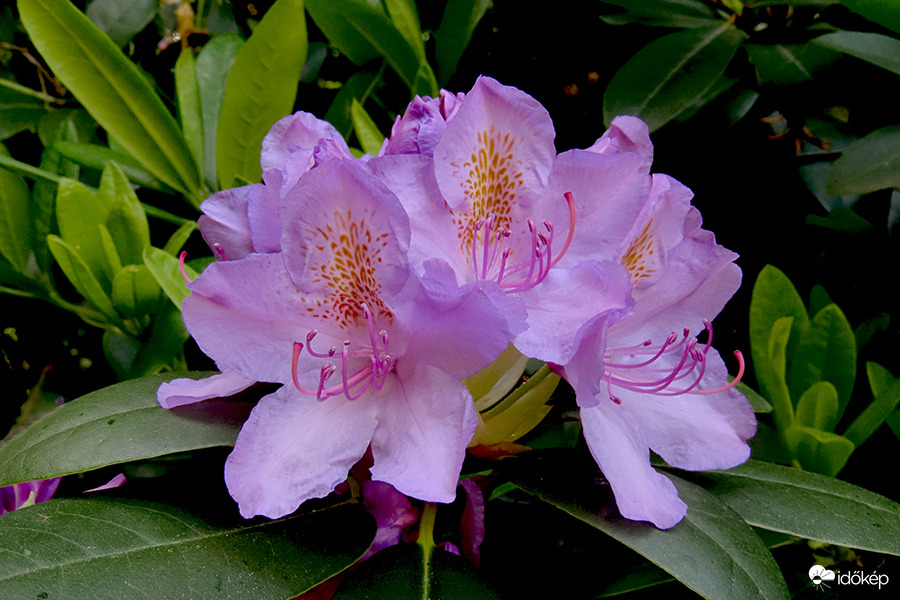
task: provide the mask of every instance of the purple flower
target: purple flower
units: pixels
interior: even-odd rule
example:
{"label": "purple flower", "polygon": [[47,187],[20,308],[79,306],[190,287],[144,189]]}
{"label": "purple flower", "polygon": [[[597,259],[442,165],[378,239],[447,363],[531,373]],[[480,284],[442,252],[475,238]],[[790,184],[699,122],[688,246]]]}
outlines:
{"label": "purple flower", "polygon": [[0,515],[8,512],[49,500],[57,490],[61,478],[51,478],[53,479],[31,481],[0,487]]}
{"label": "purple flower", "polygon": [[[491,281],[522,302],[527,311],[527,330],[517,332],[514,343],[522,353],[549,362],[575,388],[588,445],[610,482],[623,516],[668,528],[679,522],[686,510],[671,482],[649,465],[650,447],[673,465],[688,469],[728,468],[744,461],[750,453],[745,441],[755,433],[755,420],[748,402],[727,383],[727,370],[710,343],[700,344],[692,335],[712,328],[708,324],[741,284],[735,254],[716,244],[712,234],[700,228],[700,213],[690,206],[691,192],[670,177],[650,174],[653,152],[646,125],[634,117],[619,117],[591,148],[555,154],[552,121],[539,103],[522,92],[482,76],[454,109],[431,153],[378,157],[367,164],[398,196],[412,218],[411,262],[418,267],[436,256],[451,265],[458,281]],[[413,103],[407,116],[439,133],[433,105],[430,112]]]}
{"label": "purple flower", "polygon": [[[410,221],[396,197],[352,159],[330,158],[304,173],[296,185],[281,195],[277,217],[283,223],[279,253],[250,253],[240,259],[215,262],[189,286],[192,292],[183,305],[185,323],[200,347],[224,371],[212,388],[236,389],[251,381],[279,382],[285,385],[259,402],[242,428],[225,468],[226,484],[244,516],[264,515],[275,518],[291,512],[307,499],[329,494],[371,445],[374,461],[372,479],[389,483],[405,494],[425,501],[452,502],[467,442],[471,439],[476,421],[472,399],[461,380],[490,363],[509,343],[508,317],[496,310],[505,301],[497,287],[478,283],[459,287],[440,261],[429,261],[422,274],[411,273],[407,261]],[[160,390],[159,398],[164,407],[202,398],[197,383],[173,382],[176,386]]]}

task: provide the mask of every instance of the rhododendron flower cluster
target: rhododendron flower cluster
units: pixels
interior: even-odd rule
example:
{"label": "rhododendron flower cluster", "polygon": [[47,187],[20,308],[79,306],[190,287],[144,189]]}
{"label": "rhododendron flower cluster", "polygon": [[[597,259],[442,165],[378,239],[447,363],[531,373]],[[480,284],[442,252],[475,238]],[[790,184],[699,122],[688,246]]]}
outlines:
{"label": "rhododendron flower cluster", "polygon": [[650,449],[675,467],[690,469],[728,468],[746,460],[756,425],[751,406],[729,381],[725,364],[712,346],[712,321],[741,283],[735,254],[718,245],[691,203],[692,192],[672,178],[650,173],[653,149],[646,126],[636,118],[619,116],[591,148],[556,153],[553,123],[543,106],[523,92],[482,76],[468,93],[416,99],[396,122],[378,157],[354,158],[340,135],[328,124],[302,112],[285,118],[273,126],[262,147],[263,183],[220,192],[202,204],[201,232],[219,260],[193,282],[182,309],[188,330],[223,373],[202,381],[176,380],[159,388],[159,403],[167,407],[233,393],[257,381],[281,383],[282,387],[259,402],[241,431],[225,469],[226,482],[243,515],[277,517],[295,510],[304,500],[328,495],[369,448],[373,454],[372,479],[391,484],[401,493],[425,501],[452,502],[465,452],[477,422],[472,399],[462,380],[489,365],[510,343],[524,355],[547,362],[575,391],[588,447],[611,486],[621,515],[667,528],[678,523],[687,511],[670,480],[650,467]]}

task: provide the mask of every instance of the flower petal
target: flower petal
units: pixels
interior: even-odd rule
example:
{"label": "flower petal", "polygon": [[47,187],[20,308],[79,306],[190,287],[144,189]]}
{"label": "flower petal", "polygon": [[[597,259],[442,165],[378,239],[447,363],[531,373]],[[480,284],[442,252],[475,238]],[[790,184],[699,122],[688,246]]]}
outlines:
{"label": "flower petal", "polygon": [[644,173],[649,173],[653,158],[653,146],[650,140],[648,127],[641,119],[631,116],[621,116],[614,118],[609,128],[587,151],[611,155],[633,152],[641,157],[641,168]]}
{"label": "flower petal", "polygon": [[225,463],[225,478],[230,494],[239,504],[241,515],[248,518],[258,515],[277,518],[293,512],[304,500],[326,496],[346,478],[350,469],[364,454],[376,425],[374,403],[365,397],[352,402],[338,397],[321,402],[298,393],[292,386],[284,386],[274,393],[263,398],[253,410],[238,436],[234,450]]}
{"label": "flower petal", "polygon": [[221,245],[222,251],[229,260],[239,259],[254,251],[248,214],[248,199],[252,191],[263,187],[262,183],[220,191],[205,200],[200,207],[204,214],[199,218],[198,223],[203,239],[212,250],[215,244]]}
{"label": "flower petal", "polygon": [[581,418],[585,437],[591,452],[613,490],[619,511],[625,518],[650,522],[662,529],[671,528],[683,519],[688,508],[680,499],[672,481],[656,471],[650,464],[649,450],[645,435],[635,417],[610,402],[601,403],[596,406],[581,409]]}
{"label": "flower petal", "polygon": [[435,367],[417,366],[412,373],[401,373],[379,392],[378,426],[372,439],[374,464],[371,470],[373,479],[389,482],[402,493],[425,501],[450,503],[455,499],[457,484],[468,441],[472,438],[476,422],[476,415],[471,396],[463,384],[456,378]]}
{"label": "flower petal", "polygon": [[483,218],[491,213],[499,214],[526,200],[529,193],[535,194],[545,186],[555,155],[553,125],[548,113],[536,100],[518,89],[502,85],[489,77],[479,77],[450,122],[434,152],[437,179],[445,199],[453,210],[481,212],[473,218]]}
{"label": "flower petal", "polygon": [[169,409],[209,399],[226,397],[237,393],[253,385],[256,381],[247,379],[231,371],[227,371],[199,380],[182,378],[161,384],[157,391],[157,401],[164,408]]}

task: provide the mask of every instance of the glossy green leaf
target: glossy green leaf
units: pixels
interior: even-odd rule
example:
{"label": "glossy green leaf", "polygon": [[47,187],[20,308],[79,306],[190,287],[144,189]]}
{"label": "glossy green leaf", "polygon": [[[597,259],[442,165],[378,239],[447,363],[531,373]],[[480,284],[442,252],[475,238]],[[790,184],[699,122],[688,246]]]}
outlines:
{"label": "glossy green leaf", "polygon": [[206,181],[214,187],[218,180],[216,173],[216,137],[222,106],[224,99],[227,79],[237,54],[244,42],[237,34],[224,34],[216,36],[205,45],[195,62],[201,107],[204,145],[204,172]]}
{"label": "glossy green leaf", "polygon": [[92,0],[88,5],[86,11],[87,16],[98,28],[104,32],[120,47],[128,43],[132,37],[145,28],[153,19],[159,8],[158,0],[131,0],[126,3],[116,0]]}
{"label": "glossy green leaf", "polygon": [[110,289],[112,274],[108,268],[103,268],[108,264],[102,241],[98,233],[98,227],[105,224],[110,209],[106,203],[107,197],[100,197],[80,182],[68,179],[62,179],[59,184],[56,200],[56,215],[61,238],[75,251],[97,278],[103,289]]}
{"label": "glossy green leaf", "polygon": [[414,89],[416,76],[421,64],[415,52],[380,7],[374,6],[365,0],[307,0],[306,5],[309,12],[316,24],[325,34],[332,45],[345,54],[357,65],[361,65],[382,55],[410,89]]}
{"label": "glossy green leaf", "polygon": [[773,406],[762,396],[757,392],[741,381],[736,384],[736,388],[750,403],[755,413],[767,413],[772,412]]}
{"label": "glossy green leaf", "polygon": [[858,447],[868,439],[894,411],[900,401],[900,380],[893,378],[888,370],[876,363],[868,362],[866,365],[868,377],[875,399],[853,422],[844,433],[844,436]]}
{"label": "glossy green leaf", "polygon": [[113,280],[112,289],[112,301],[118,312],[125,318],[133,318],[151,314],[155,309],[160,293],[160,287],[153,276],[144,264],[138,265],[131,264],[122,268]]}
{"label": "glossy green leaf", "polygon": [[140,597],[164,600],[183,598],[291,598],[346,568],[361,556],[374,536],[374,524],[361,505],[341,506],[275,520],[223,522],[160,503],[102,498],[54,500],[4,515],[0,527],[0,548],[5,558],[0,564],[0,596],[7,598],[90,598],[97,600],[117,600]]}
{"label": "glossy green leaf", "polygon": [[[804,302],[787,276],[773,265],[767,265],[761,271],[754,285],[751,299],[749,319],[749,334],[752,358],[757,378],[769,368],[767,361],[770,336],[773,326],[778,319],[787,316],[793,317],[793,331],[787,350],[787,357],[791,357],[801,334],[809,327],[809,318]],[[760,390],[769,401],[774,401],[769,392],[762,385]]]}
{"label": "glossy green leaf", "polygon": [[827,381],[821,381],[814,384],[800,396],[797,404],[796,423],[801,426],[805,426],[827,432],[832,432],[837,424],[838,394],[833,384]]}
{"label": "glossy green leaf", "polygon": [[501,461],[497,469],[520,488],[611,536],[639,553],[706,598],[789,598],[788,591],[777,565],[769,552],[749,526],[716,498],[698,486],[674,477],[680,496],[689,507],[686,518],[672,529],[660,530],[650,524],[630,521],[618,516],[611,490],[599,482],[595,466],[582,459],[574,451],[533,452]]}
{"label": "glossy green leaf", "polygon": [[843,313],[837,305],[830,304],[818,312],[810,323],[810,327],[802,335],[794,353],[790,368],[789,385],[792,398],[799,398],[803,392],[819,381],[828,381],[833,384],[838,394],[838,404],[837,419],[839,421],[850,399],[856,376],[856,354],[855,336],[851,327]]}
{"label": "glossy green leaf", "polygon": [[815,44],[853,56],[871,63],[900,75],[900,40],[876,33],[852,31],[839,31],[820,36],[812,40]]}
{"label": "glossy green leaf", "polygon": [[165,370],[172,371],[186,368],[186,364],[183,358],[184,345],[189,336],[185,326],[180,309],[164,298],[153,315],[149,338],[145,339],[141,345],[139,353],[126,374],[126,378],[136,378],[155,374]]}
{"label": "glossy green leaf", "polygon": [[106,223],[124,265],[142,264],[143,249],[149,245],[150,234],[146,215],[126,176],[114,163],[110,163],[104,171],[97,197],[107,197],[106,201],[110,208]]}
{"label": "glossy green leaf", "polygon": [[43,418],[30,424],[27,429],[0,448],[0,486],[20,482],[54,477],[96,469],[105,466],[195,449],[233,445],[239,430],[251,407],[251,403],[234,400],[211,400],[170,410],[162,409],[155,398],[159,384],[179,377],[202,378],[213,373],[168,373],[119,383],[66,403]]}
{"label": "glossy green leaf", "polygon": [[105,280],[112,282],[123,266],[117,249],[108,228],[103,224],[97,225],[99,239],[103,250],[103,259],[100,266]]}
{"label": "glossy green leaf", "polygon": [[650,562],[643,565],[629,570],[620,576],[620,578],[605,586],[599,594],[594,597],[598,599],[616,597],[633,592],[650,588],[676,580]]}
{"label": "glossy green leaf", "polygon": [[205,161],[205,148],[203,122],[198,78],[193,51],[182,51],[179,56],[174,68],[176,94],[178,102],[178,112],[183,133],[197,165],[203,165]]}
{"label": "glossy green leaf", "polygon": [[711,28],[698,28],[667,35],[644,46],[616,73],[606,89],[603,102],[604,121],[608,124],[618,115],[631,115],[643,118],[652,132],[690,108],[718,81],[745,37],[744,33],[732,26],[718,26]]}
{"label": "glossy green leaf", "polygon": [[163,250],[167,253],[176,256],[178,253],[187,241],[192,233],[198,229],[197,223],[194,221],[187,221],[180,226],[170,237]]}
{"label": "glossy green leaf", "polygon": [[412,88],[413,94],[421,96],[438,97],[440,93],[440,89],[437,83],[435,75],[431,67],[427,62],[423,62],[419,67],[416,73],[415,80]]}
{"label": "glossy green leaf", "polygon": [[18,90],[5,87],[0,82],[0,142],[24,130],[36,130],[39,122],[46,113],[47,109],[41,100],[31,95]]}
{"label": "glossy green leaf", "polygon": [[419,544],[407,543],[386,548],[361,564],[339,587],[333,600],[359,600],[377,598],[396,600],[499,600],[499,596],[478,577],[471,564],[459,556],[437,548],[425,550]]}
{"label": "glossy green leaf", "polygon": [[185,193],[196,192],[200,186],[200,178],[191,153],[174,119],[162,103],[147,80],[105,34],[67,0],[21,0],[18,4],[21,19],[32,41],[53,72],[79,100],[97,121],[156,177],[172,187]]}
{"label": "glossy green leaf", "polygon": [[847,146],[838,160],[833,163],[827,177],[826,191],[831,194],[861,194],[892,187],[900,187],[900,126],[895,125],[878,130]]}
{"label": "glossy green leaf", "polygon": [[[38,269],[42,272],[49,272],[50,256],[45,237],[57,228],[56,207],[56,198],[58,191],[58,183],[45,180],[36,180],[32,192],[34,212],[33,223],[33,246]],[[61,141],[77,141],[79,135],[75,122],[79,114],[87,115],[82,111],[69,113],[68,117],[57,121],[51,137],[47,141],[43,150],[39,167],[43,170],[58,174],[63,177],[77,180],[80,174],[80,166],[62,156],[53,146]]]}
{"label": "glossy green leaf", "polygon": [[216,137],[216,165],[219,182],[222,188],[229,188],[244,182],[257,182],[262,174],[259,160],[262,140],[275,122],[291,113],[296,100],[301,70],[306,59],[308,47],[303,0],[277,0],[255,28],[253,34],[237,53],[228,77]]}
{"label": "glossy green leaf", "polygon": [[767,83],[773,83],[777,85],[787,85],[801,83],[812,80],[816,72],[831,64],[838,55],[824,47],[807,43],[790,45],[776,44],[745,44],[750,61],[756,69],[758,81],[762,84]]}
{"label": "glossy green leaf", "polygon": [[751,525],[796,536],[859,549],[900,555],[900,505],[877,494],[836,479],[760,461],[751,460],[728,471],[706,471],[698,475],[707,490],[727,504]]}
{"label": "glossy green leaf", "polygon": [[[179,260],[167,252],[148,245],[144,252],[144,263],[150,271],[164,292],[180,310],[182,302],[190,293],[186,286],[186,282],[180,271]],[[185,263],[184,268],[185,272],[191,280],[196,279],[198,273]]]}
{"label": "glossy green leaf", "polygon": [[435,51],[440,83],[445,83],[452,77],[456,70],[459,60],[470,41],[475,28],[491,4],[490,0],[449,0],[446,5],[440,27],[434,32],[435,44]]}
{"label": "glossy green leaf", "polygon": [[722,21],[711,8],[699,0],[645,0],[641,2],[635,2],[631,0],[603,0],[603,4],[613,5],[626,10],[603,15],[599,17],[605,22],[612,25],[619,25],[637,23],[649,26],[684,28],[704,28],[714,26]]}
{"label": "glossy green leaf", "polygon": [[[0,167],[0,252],[16,270],[22,273],[26,272],[32,245],[31,233],[32,227],[32,213],[30,209],[31,195],[27,185],[20,175]],[[4,145],[0,144],[0,155],[10,156]]]}
{"label": "glossy green leaf", "polygon": [[354,129],[363,151],[373,156],[378,156],[380,150],[385,139],[372,119],[361,104],[354,98],[351,107],[351,113]]}
{"label": "glossy green leaf", "polygon": [[97,170],[103,170],[110,162],[115,162],[123,172],[127,174],[130,180],[144,187],[160,191],[171,192],[171,188],[148,172],[134,157],[116,150],[100,145],[62,140],[54,144],[53,149],[60,153],[65,158],[80,165]]}
{"label": "glossy green leaf", "polygon": [[64,273],[75,288],[85,299],[105,316],[111,324],[121,325],[120,318],[113,305],[111,300],[93,272],[75,249],[58,236],[49,235],[47,240],[50,251]]}
{"label": "glossy green leaf", "polygon": [[349,137],[353,129],[352,114],[352,104],[354,100],[363,103],[371,93],[380,78],[380,74],[365,71],[361,71],[351,76],[341,88],[325,115],[325,120],[332,124],[345,139]]}
{"label": "glossy green leaf", "polygon": [[764,356],[765,366],[761,367],[757,364],[757,379],[761,389],[773,405],[773,417],[778,430],[782,431],[791,426],[794,420],[794,409],[786,377],[786,352],[790,337],[794,318],[788,316],[778,319],[773,325],[767,347],[767,352]]}
{"label": "glossy green leaf", "polygon": [[865,17],[872,22],[892,30],[896,33],[900,33],[900,5],[890,0],[840,0],[840,3],[855,12]]}
{"label": "glossy green leaf", "polygon": [[785,438],[789,448],[800,465],[805,470],[828,476],[836,476],[844,466],[855,447],[847,438],[830,432],[822,431],[810,427],[792,426],[785,431]]}
{"label": "glossy green leaf", "polygon": [[416,55],[420,63],[427,63],[423,36],[416,6],[414,0],[383,0],[390,18],[397,30],[407,42]]}

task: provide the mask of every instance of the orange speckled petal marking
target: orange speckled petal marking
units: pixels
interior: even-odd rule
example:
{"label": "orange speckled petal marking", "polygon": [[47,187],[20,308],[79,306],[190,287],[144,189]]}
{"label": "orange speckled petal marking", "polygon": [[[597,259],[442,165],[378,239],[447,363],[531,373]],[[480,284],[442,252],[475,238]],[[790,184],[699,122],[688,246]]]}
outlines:
{"label": "orange speckled petal marking", "polygon": [[362,305],[366,304],[379,322],[389,323],[393,317],[390,307],[392,297],[402,285],[408,273],[405,257],[409,233],[408,220],[396,197],[370,177],[362,168],[348,161],[338,160],[320,166],[303,177],[300,185],[292,190],[282,206],[286,224],[283,245],[286,265],[310,317],[334,322],[342,329],[366,326]]}
{"label": "orange speckled petal marking", "polygon": [[628,270],[633,286],[645,282],[654,276],[660,269],[662,265],[661,249],[654,235],[653,219],[651,218],[637,236],[633,238],[621,259],[621,264]]}

